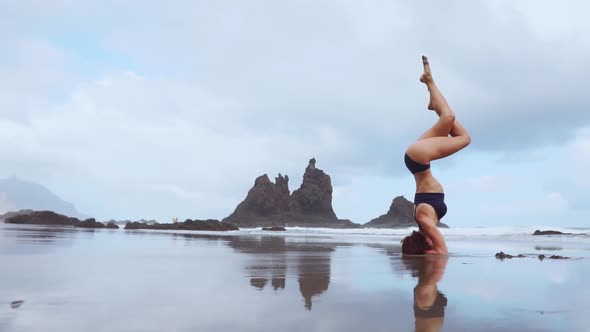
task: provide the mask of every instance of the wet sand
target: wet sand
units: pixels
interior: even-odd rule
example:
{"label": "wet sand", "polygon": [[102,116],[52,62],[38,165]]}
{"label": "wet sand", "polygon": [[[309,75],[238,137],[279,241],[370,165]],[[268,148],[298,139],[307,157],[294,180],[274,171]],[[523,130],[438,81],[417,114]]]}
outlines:
{"label": "wet sand", "polygon": [[[540,239],[466,238],[448,239],[448,245],[452,253],[448,258],[422,257],[407,259],[400,255],[399,236],[244,232],[214,233],[66,229],[1,224],[0,232],[0,331],[590,331],[590,289],[588,285],[590,246],[575,239],[550,238]],[[514,254],[556,254],[573,257],[569,260],[539,260],[533,257],[499,261],[493,255],[500,250]],[[19,308],[11,308],[10,302],[25,300]]]}

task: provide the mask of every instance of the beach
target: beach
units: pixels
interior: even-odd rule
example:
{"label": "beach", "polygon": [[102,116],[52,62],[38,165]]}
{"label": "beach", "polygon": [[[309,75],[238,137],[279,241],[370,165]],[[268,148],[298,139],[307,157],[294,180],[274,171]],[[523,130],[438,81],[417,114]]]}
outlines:
{"label": "beach", "polygon": [[[590,272],[590,237],[587,229],[561,229],[577,235],[532,236],[531,228],[443,229],[450,252],[449,258],[401,257],[399,241],[412,229],[384,230],[369,229],[343,230],[293,228],[283,232],[269,233],[257,229],[223,232],[97,230],[0,224],[0,331],[382,331],[590,331],[590,289],[587,285],[587,277]],[[435,308],[414,307],[434,293],[437,297]],[[494,256],[498,251],[527,257],[501,260]],[[566,256],[570,259],[538,259],[539,254]],[[11,308],[12,301],[23,301],[21,306]]]}

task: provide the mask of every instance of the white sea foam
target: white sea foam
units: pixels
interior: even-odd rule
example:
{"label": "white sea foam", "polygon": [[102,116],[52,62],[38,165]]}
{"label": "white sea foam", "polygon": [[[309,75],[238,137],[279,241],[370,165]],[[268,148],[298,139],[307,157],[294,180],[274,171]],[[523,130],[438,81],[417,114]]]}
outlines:
{"label": "white sea foam", "polygon": [[[553,226],[501,226],[497,227],[461,227],[445,229],[440,230],[445,236],[456,237],[525,237],[532,236],[535,230],[554,230],[566,233],[572,233],[572,235],[564,235],[562,236],[590,237],[590,228],[573,228]],[[395,229],[381,229],[371,228],[349,229],[314,228],[298,227],[287,227],[287,233],[291,234],[314,235],[339,235],[392,236],[405,236],[418,227]],[[260,228],[251,228],[249,229],[241,229],[240,232],[249,233],[255,233],[262,232]],[[268,234],[268,232],[263,233]]]}

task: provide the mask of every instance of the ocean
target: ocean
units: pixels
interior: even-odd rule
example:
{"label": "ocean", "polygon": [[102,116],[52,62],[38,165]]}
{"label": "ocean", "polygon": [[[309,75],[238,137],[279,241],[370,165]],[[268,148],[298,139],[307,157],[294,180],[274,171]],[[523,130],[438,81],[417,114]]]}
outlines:
{"label": "ocean", "polygon": [[[290,228],[285,232],[271,233],[255,229],[225,232],[93,230],[0,224],[0,331],[391,331],[590,331],[590,289],[588,285],[590,246],[590,228],[537,227],[443,228],[450,253],[448,257],[402,257],[399,241],[414,229],[355,229],[349,230]],[[574,235],[531,236],[536,229],[553,229]],[[526,257],[501,260],[494,256],[498,251]],[[561,255],[570,259],[539,259],[539,255]]]}

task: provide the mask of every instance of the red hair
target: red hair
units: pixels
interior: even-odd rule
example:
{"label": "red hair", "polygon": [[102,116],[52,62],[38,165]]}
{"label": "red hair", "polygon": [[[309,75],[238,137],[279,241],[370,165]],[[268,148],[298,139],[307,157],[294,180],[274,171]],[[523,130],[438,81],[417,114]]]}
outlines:
{"label": "red hair", "polygon": [[407,255],[419,255],[424,254],[426,250],[433,249],[426,240],[426,236],[420,232],[413,231],[411,235],[407,236],[401,241],[402,247],[402,254]]}

